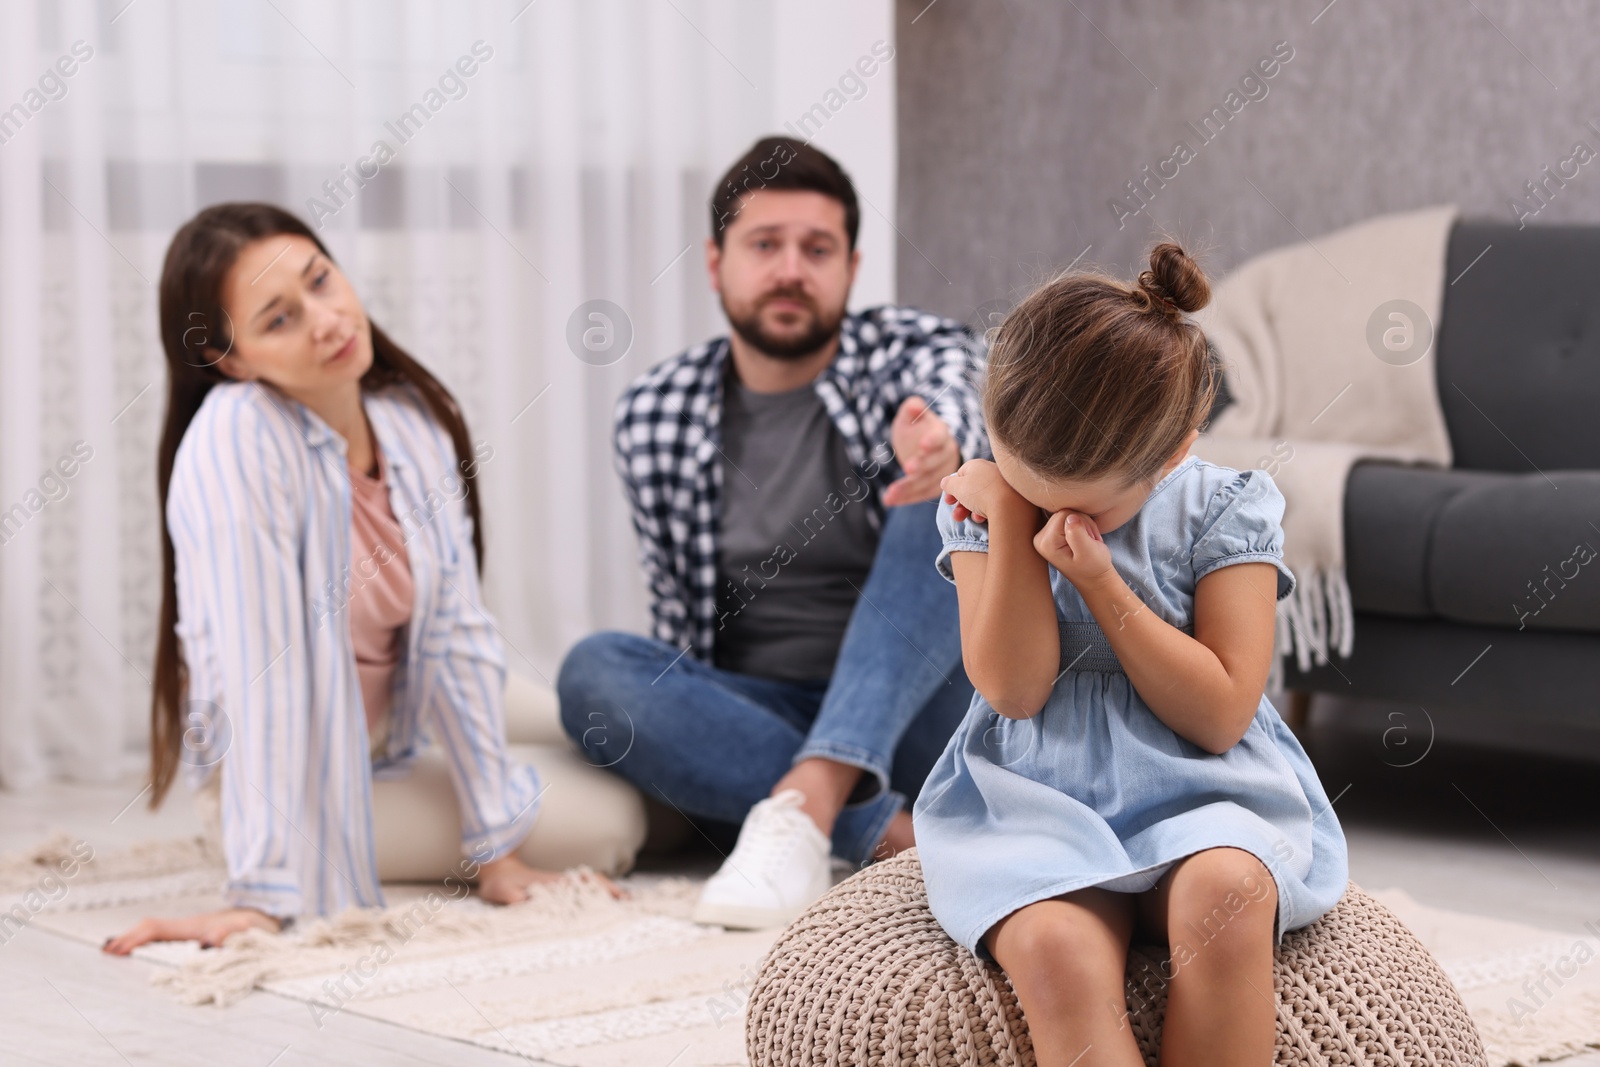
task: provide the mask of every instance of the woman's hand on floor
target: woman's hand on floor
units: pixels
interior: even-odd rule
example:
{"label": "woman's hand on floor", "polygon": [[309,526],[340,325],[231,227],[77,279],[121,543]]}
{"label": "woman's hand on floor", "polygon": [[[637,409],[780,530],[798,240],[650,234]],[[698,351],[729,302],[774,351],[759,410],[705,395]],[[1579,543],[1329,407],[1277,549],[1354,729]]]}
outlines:
{"label": "woman's hand on floor", "polygon": [[[503,904],[519,903],[528,899],[528,887],[537,884],[546,884],[559,881],[567,877],[566,873],[545,871],[529,867],[513,854],[508,854],[500,859],[482,864],[479,869],[478,886],[480,897],[490,903]],[[624,899],[627,892],[603,875],[595,873],[587,876],[596,880],[616,899]]]}
{"label": "woman's hand on floor", "polygon": [[127,956],[135,947],[154,941],[198,940],[203,948],[219,947],[230,934],[255,927],[277,933],[281,926],[277,919],[253,908],[234,908],[175,918],[146,918],[125,933],[107,939],[102,948],[105,953]]}

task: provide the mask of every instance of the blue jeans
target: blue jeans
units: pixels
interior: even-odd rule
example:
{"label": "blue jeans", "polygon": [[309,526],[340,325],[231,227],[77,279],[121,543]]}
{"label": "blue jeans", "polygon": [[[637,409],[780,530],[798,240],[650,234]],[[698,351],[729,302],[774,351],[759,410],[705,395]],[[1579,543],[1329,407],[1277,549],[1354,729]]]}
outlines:
{"label": "blue jeans", "polygon": [[833,828],[832,853],[857,865],[866,865],[896,813],[916,794],[970,706],[973,691],[962,667],[956,594],[932,565],[941,547],[933,502],[889,508],[874,563],[847,626],[832,677],[825,683],[795,683],[738,674],[703,663],[658,640],[615,631],[594,634],[575,645],[562,664],[557,683],[563,725],[591,762],[619,773],[646,792],[690,817],[737,824],[799,760],[820,756],[864,771]]}

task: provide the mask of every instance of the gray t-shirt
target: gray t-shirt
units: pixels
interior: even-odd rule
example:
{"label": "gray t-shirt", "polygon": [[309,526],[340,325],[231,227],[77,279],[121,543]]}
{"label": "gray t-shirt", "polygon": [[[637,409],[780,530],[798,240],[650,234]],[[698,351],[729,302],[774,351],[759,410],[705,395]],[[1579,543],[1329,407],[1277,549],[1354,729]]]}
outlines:
{"label": "gray t-shirt", "polygon": [[852,466],[843,440],[812,385],[781,393],[757,393],[732,380],[727,383],[722,420],[723,482],[719,521],[716,665],[734,672],[790,681],[824,681],[831,676],[848,620],[873,562],[879,537],[870,515],[872,485]]}

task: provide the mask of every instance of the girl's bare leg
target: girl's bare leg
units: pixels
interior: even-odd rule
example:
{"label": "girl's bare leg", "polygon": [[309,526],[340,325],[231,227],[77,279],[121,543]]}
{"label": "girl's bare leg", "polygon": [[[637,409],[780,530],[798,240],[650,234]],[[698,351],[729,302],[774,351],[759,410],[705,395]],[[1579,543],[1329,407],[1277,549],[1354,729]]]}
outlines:
{"label": "girl's bare leg", "polygon": [[1134,897],[1093,888],[1024,906],[995,925],[985,936],[985,943],[1009,977],[1027,1020],[1039,1067],[1144,1067],[1127,1021],[1124,981],[1128,947],[1134,920]]}
{"label": "girl's bare leg", "polygon": [[1154,888],[1139,897],[1140,925],[1167,942],[1173,952],[1159,1067],[1266,1067],[1273,1061],[1276,1033],[1276,997],[1273,984],[1274,932],[1278,899],[1275,884],[1268,870],[1251,853],[1235,848],[1216,848],[1197,853],[1179,862]]}

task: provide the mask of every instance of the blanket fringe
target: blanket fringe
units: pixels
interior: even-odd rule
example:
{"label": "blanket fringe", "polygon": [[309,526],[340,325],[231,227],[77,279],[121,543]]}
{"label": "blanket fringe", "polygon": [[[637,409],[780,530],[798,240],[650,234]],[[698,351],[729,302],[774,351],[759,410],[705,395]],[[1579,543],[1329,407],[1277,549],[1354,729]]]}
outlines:
{"label": "blanket fringe", "polygon": [[1330,650],[1346,659],[1353,649],[1354,628],[1352,603],[1344,569],[1340,567],[1297,572],[1295,592],[1277,605],[1274,657],[1267,688],[1276,691],[1282,687],[1284,658],[1292,654],[1301,672],[1329,663]]}

